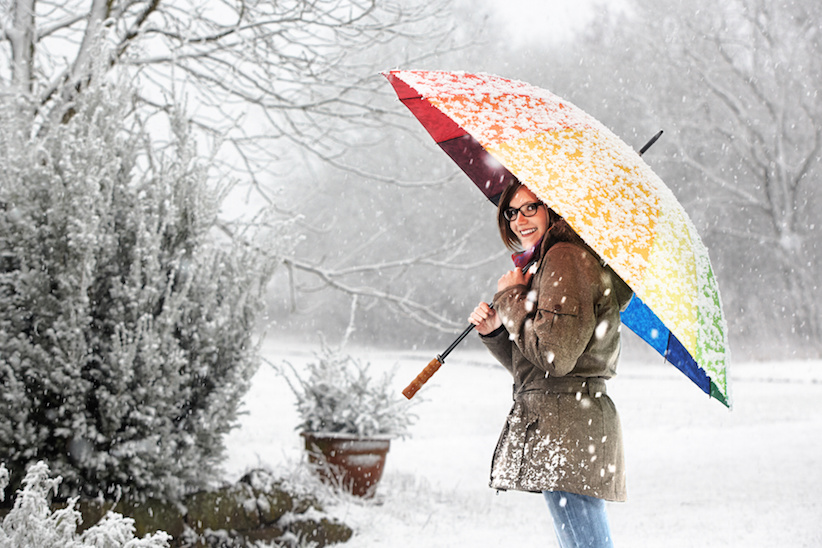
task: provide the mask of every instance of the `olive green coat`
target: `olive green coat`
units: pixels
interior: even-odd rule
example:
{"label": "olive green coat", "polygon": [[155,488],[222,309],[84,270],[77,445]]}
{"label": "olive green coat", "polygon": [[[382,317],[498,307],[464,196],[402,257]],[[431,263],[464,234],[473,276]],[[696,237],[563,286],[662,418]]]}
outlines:
{"label": "olive green coat", "polygon": [[493,457],[490,486],[494,488],[530,491],[559,490],[619,501],[626,500],[625,469],[621,428],[615,406],[606,393],[605,380],[615,375],[620,348],[620,310],[626,307],[632,294],[628,286],[581,242],[553,241],[546,236],[536,271],[528,286],[515,286],[499,292],[492,303],[503,322],[503,327],[482,339],[491,352],[514,376],[514,402]]}

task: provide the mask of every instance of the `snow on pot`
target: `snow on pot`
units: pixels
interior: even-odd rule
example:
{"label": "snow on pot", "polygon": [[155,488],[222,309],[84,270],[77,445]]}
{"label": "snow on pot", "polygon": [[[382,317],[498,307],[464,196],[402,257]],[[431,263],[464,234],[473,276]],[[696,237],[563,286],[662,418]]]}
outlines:
{"label": "snow on pot", "polygon": [[377,378],[370,374],[368,364],[364,365],[349,355],[330,349],[323,344],[321,351],[315,354],[316,360],[308,363],[301,375],[293,365],[287,363],[290,373],[279,368],[296,397],[296,403],[301,422],[297,427],[304,439],[310,463],[324,481],[359,496],[369,497],[373,495],[383,471],[391,439],[406,437],[415,416],[409,413],[410,402],[401,396],[399,388],[392,383],[393,375],[387,373]]}

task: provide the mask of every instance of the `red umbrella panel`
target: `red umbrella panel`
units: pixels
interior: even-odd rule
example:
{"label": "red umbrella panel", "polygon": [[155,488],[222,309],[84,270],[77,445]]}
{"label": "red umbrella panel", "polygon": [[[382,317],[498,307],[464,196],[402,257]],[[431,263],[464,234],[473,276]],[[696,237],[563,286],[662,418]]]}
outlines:
{"label": "red umbrella panel", "polygon": [[411,111],[439,146],[467,175],[491,202],[497,205],[501,194],[511,181],[516,180],[515,176],[504,166],[483,148],[481,144],[448,116],[434,106],[430,102],[393,73],[386,73],[386,76],[394,88],[399,98]]}

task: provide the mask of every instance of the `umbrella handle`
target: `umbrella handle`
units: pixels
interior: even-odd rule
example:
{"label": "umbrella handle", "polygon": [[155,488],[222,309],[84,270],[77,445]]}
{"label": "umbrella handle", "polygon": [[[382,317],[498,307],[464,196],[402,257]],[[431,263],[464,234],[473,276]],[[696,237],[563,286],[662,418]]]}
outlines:
{"label": "umbrella handle", "polygon": [[419,374],[402,392],[405,397],[410,400],[416,393],[433,375],[440,367],[443,363],[439,356],[432,360]]}

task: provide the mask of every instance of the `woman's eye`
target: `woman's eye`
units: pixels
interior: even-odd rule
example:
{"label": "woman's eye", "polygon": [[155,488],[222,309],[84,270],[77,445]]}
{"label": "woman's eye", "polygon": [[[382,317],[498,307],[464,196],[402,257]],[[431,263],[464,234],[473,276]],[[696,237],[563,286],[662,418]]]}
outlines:
{"label": "woman's eye", "polygon": [[528,213],[532,213],[536,211],[537,209],[537,204],[529,204],[526,206],[526,210]]}

